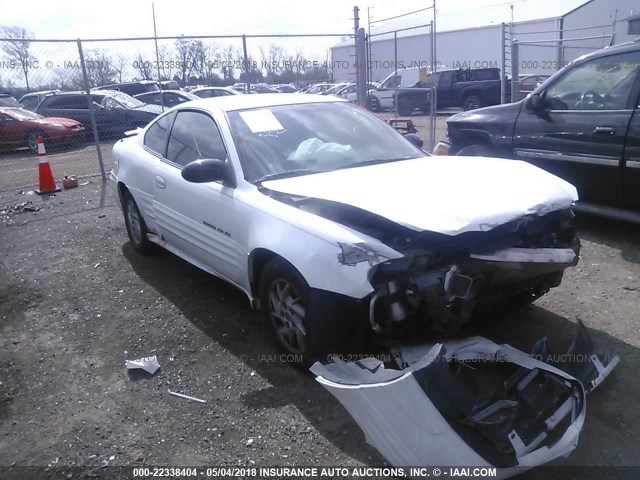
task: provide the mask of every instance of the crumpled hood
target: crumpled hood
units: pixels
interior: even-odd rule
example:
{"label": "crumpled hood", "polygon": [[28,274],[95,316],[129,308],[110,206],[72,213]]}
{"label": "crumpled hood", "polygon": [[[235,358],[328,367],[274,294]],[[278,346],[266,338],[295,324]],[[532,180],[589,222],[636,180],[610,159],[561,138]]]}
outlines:
{"label": "crumpled hood", "polygon": [[373,213],[417,231],[430,231],[453,235],[469,231],[485,231],[523,216],[533,214],[540,215],[569,207],[578,199],[577,191],[571,184],[537,167],[522,161],[477,157],[442,157],[434,156],[269,181],[264,182],[263,186],[271,190],[292,195],[318,198],[350,205]]}

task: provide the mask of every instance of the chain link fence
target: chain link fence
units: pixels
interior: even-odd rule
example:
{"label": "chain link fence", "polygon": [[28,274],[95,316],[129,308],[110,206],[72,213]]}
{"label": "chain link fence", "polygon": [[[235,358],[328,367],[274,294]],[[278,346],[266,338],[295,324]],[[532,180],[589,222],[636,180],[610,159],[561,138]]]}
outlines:
{"label": "chain link fence", "polygon": [[105,176],[112,166],[111,146],[127,132],[145,125],[165,109],[190,99],[240,93],[290,92],[321,82],[334,81],[334,66],[330,57],[330,47],[338,43],[354,43],[354,34],[192,36],[113,39],[51,40],[18,38],[0,38],[0,169],[0,191],[38,186],[37,138],[42,137],[56,182],[71,174],[78,177]]}
{"label": "chain link fence", "polygon": [[409,117],[415,114],[427,115],[427,132],[422,132],[426,140],[425,148],[432,149],[435,144],[435,130],[437,106],[437,89],[429,83],[429,75],[438,69],[435,53],[433,22],[432,23],[393,29],[377,28],[367,36],[367,103],[370,109],[377,112],[391,111],[396,119],[400,116]]}

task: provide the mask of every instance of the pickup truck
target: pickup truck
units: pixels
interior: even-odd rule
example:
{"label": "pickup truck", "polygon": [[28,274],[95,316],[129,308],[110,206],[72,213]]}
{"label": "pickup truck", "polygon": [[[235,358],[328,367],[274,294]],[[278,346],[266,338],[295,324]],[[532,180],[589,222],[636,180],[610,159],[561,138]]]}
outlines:
{"label": "pickup truck", "polygon": [[[437,95],[437,108],[459,107],[466,111],[490,105],[500,104],[501,91],[500,70],[496,68],[485,68],[483,69],[474,69],[442,70],[431,74],[423,81],[419,81],[408,88],[397,88],[393,93],[398,103],[398,114],[403,115],[410,115],[415,109],[419,109],[425,113],[429,113],[431,102],[431,89],[435,87]],[[506,86],[508,99],[509,98],[510,82]]]}
{"label": "pickup truck", "polygon": [[[492,106],[470,112],[463,112],[448,118],[447,123],[450,145],[447,153],[468,156],[495,156],[528,161],[577,186],[580,198],[575,210],[640,223],[640,40],[599,50],[581,57],[546,80],[523,100],[516,103]],[[447,152],[447,145],[440,145],[438,152]]]}

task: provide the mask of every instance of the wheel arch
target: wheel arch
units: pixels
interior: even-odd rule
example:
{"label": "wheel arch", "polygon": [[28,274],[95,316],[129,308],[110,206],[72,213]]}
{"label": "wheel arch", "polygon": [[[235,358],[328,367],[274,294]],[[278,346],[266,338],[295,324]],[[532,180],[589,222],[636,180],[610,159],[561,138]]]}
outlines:
{"label": "wheel arch", "polygon": [[491,135],[489,132],[480,130],[461,130],[458,135],[456,135],[457,138],[464,139],[464,143],[461,143],[455,146],[457,147],[453,153],[456,153],[464,148],[469,146],[478,144],[486,146],[490,148],[497,148],[491,140]]}
{"label": "wheel arch", "polygon": [[260,292],[260,279],[265,266],[272,260],[276,258],[280,259],[288,264],[304,279],[304,277],[300,271],[289,261],[281,255],[267,248],[259,247],[251,251],[248,258],[248,274],[250,290],[252,299],[252,306],[257,309],[260,309],[260,304],[259,300]]}

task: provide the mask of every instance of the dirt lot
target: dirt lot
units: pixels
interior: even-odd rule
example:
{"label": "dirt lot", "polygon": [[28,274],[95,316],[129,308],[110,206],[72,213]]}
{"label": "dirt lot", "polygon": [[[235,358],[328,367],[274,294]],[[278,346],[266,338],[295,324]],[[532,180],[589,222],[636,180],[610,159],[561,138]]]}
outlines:
{"label": "dirt lot", "polygon": [[[340,465],[383,465],[381,457],[365,443],[363,434],[342,407],[314,381],[312,377],[280,361],[263,327],[242,293],[168,253],[142,258],[130,247],[119,208],[97,182],[44,198],[11,192],[0,194],[0,208],[29,201],[40,211],[13,211],[1,217],[0,302],[0,465],[76,466],[131,465]],[[555,463],[566,466],[640,466],[640,383],[636,380],[640,361],[640,227],[582,216],[578,221],[583,247],[581,263],[567,273],[561,286],[526,309],[507,319],[496,319],[468,330],[465,334],[480,334],[528,351],[535,341],[546,334],[554,351],[563,352],[568,345],[578,318],[586,322],[595,341],[603,348],[615,349],[623,359],[614,374],[589,398],[587,419],[577,448],[570,457]],[[599,478],[637,478],[639,471],[590,469],[537,470],[519,478],[586,478],[589,472]],[[154,376],[128,375],[124,360],[156,354],[162,367]],[[167,389],[206,399],[203,405],[168,395]]]}

